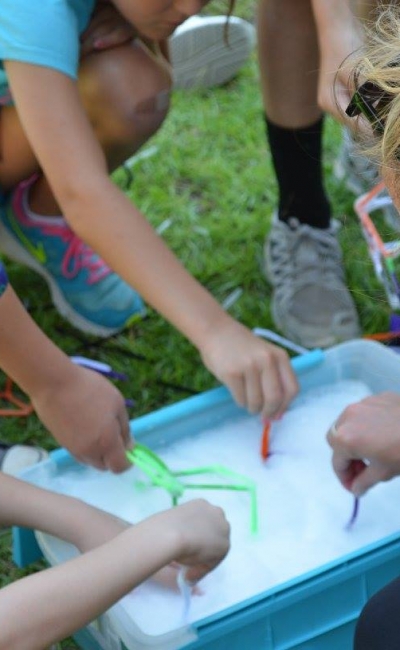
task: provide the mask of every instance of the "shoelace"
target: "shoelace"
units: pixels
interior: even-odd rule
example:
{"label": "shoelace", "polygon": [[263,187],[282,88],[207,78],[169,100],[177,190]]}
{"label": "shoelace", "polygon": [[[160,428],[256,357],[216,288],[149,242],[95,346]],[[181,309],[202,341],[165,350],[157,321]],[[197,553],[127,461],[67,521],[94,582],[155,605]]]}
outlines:
{"label": "shoelace", "polygon": [[91,248],[75,235],[69,227],[65,225],[55,225],[48,225],[43,228],[42,233],[60,237],[63,242],[67,244],[67,248],[64,254],[61,267],[61,271],[65,278],[71,279],[77,276],[82,269],[86,269],[88,273],[87,285],[92,285],[97,283],[112,272],[111,270],[99,256],[95,254]]}
{"label": "shoelace", "polygon": [[[297,279],[304,281],[304,272],[308,271],[311,275],[317,271],[319,277],[328,275],[337,277],[341,277],[342,274],[340,253],[335,241],[332,236],[332,232],[328,231],[313,229],[305,225],[298,225],[284,238],[279,236],[279,232],[273,242],[274,250],[274,258],[276,254],[276,267],[275,271],[279,274],[281,278],[291,277],[294,270]],[[309,265],[303,265],[301,261],[301,250],[303,246],[307,246],[308,242],[314,248],[321,264],[316,265],[311,262]],[[302,277],[298,279],[297,272],[299,265],[302,272]]]}

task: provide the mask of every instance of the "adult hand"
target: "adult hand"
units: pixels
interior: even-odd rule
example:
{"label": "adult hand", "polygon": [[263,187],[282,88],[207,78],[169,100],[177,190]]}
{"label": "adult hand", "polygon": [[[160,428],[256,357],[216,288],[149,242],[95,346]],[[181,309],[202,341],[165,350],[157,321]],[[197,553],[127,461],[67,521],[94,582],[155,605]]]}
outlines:
{"label": "adult hand", "polygon": [[88,26],[81,36],[81,57],[96,51],[109,49],[126,43],[132,40],[137,34],[133,26],[123,17],[109,0],[98,0],[96,7],[91,20]]}
{"label": "adult hand", "polygon": [[369,489],[381,481],[387,481],[400,473],[400,395],[388,392],[369,397],[346,408],[329,431],[327,435],[328,442],[333,450],[333,468],[343,486],[349,490],[356,496],[361,496]]}
{"label": "adult hand", "polygon": [[57,385],[48,386],[37,395],[31,394],[32,402],[39,418],[61,445],[65,447],[81,462],[89,464],[99,469],[108,469],[114,472],[120,472],[128,468],[129,464],[125,455],[125,450],[133,445],[130,435],[128,416],[122,395],[110,382],[96,372],[77,366],[71,362],[69,370],[64,373]]}
{"label": "adult hand", "polygon": [[213,334],[209,336],[205,346],[201,351],[203,360],[207,368],[223,383],[228,387],[237,403],[246,408],[252,413],[261,413],[264,419],[279,417],[286,409],[298,390],[298,383],[290,364],[288,355],[285,351],[258,338],[248,329],[236,321],[230,318],[225,321],[223,326],[215,330]]}

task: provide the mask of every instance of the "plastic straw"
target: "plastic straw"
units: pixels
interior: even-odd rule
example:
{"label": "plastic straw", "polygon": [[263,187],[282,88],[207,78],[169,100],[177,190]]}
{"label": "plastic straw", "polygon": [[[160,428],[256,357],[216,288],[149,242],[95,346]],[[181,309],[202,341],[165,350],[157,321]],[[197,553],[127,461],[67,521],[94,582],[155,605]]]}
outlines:
{"label": "plastic straw", "polygon": [[177,584],[183,599],[183,608],[182,619],[184,625],[188,623],[191,601],[192,585],[186,580],[186,567],[181,567],[178,573],[177,578]]}
{"label": "plastic straw", "polygon": [[360,500],[358,497],[354,497],[354,501],[352,513],[349,521],[346,526],[346,530],[350,530],[353,526],[357,518],[359,510],[359,506]]}
{"label": "plastic straw", "polygon": [[128,460],[139,468],[148,475],[153,485],[161,487],[167,490],[171,495],[174,500],[182,495],[184,491],[182,484],[176,479],[162,460],[148,448],[138,443],[137,442],[134,449],[126,453]]}
{"label": "plastic straw", "polygon": [[400,241],[384,242],[370,216],[371,212],[385,205],[389,205],[391,201],[390,197],[386,196],[378,196],[386,190],[384,183],[381,182],[356,200],[354,207],[360,221],[363,235],[367,243],[370,257],[374,267],[375,274],[383,286],[390,306],[395,310],[400,309],[400,286],[396,274],[393,259],[400,255]]}
{"label": "plastic straw", "polygon": [[264,338],[280,345],[300,355],[308,353],[310,351],[309,349],[299,345],[269,329],[261,328],[254,328],[253,333],[257,336]]}
{"label": "plastic straw", "polygon": [[261,442],[261,455],[263,460],[266,461],[268,457],[270,454],[270,438],[271,424],[268,420],[264,425]]}
{"label": "plastic straw", "polygon": [[[126,452],[127,458],[147,475],[154,486],[161,487],[171,494],[173,506],[177,505],[179,499],[187,489],[247,491],[250,495],[251,501],[251,532],[256,535],[258,531],[258,517],[256,484],[250,479],[221,465],[215,465],[177,471],[171,471],[158,455],[142,444],[137,442],[133,450]],[[184,483],[179,481],[178,477],[200,476],[199,475],[218,475],[236,481],[228,483]]]}

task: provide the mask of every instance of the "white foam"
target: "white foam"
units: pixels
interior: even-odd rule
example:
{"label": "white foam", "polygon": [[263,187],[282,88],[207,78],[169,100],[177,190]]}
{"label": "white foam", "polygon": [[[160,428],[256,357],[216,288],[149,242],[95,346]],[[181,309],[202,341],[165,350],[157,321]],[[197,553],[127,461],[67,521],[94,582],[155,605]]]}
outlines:
{"label": "white foam", "polygon": [[[391,534],[400,529],[400,479],[377,486],[362,499],[358,519],[350,531],[346,529],[353,507],[353,499],[339,484],[331,468],[331,453],[324,437],[328,428],[346,406],[371,394],[368,387],[360,381],[341,381],[336,384],[310,391],[299,397],[281,421],[273,425],[271,436],[272,456],[263,464],[259,452],[262,427],[258,417],[241,417],[216,428],[180,440],[167,448],[158,450],[164,461],[174,470],[218,464],[252,478],[257,483],[260,527],[257,537],[250,534],[250,499],[247,493],[224,491],[187,491],[182,500],[201,496],[224,508],[232,528],[232,549],[225,562],[202,582],[204,595],[192,597],[189,616],[192,622],[214,615],[245,600],[358,550]],[[89,468],[80,468],[64,473],[55,473],[48,487],[73,495],[134,522],[170,506],[170,498],[163,490],[156,488],[139,489],[135,483],[144,476],[135,468],[120,476],[105,474]],[[128,614],[147,635],[160,635],[182,626],[182,597],[149,582],[139,587],[121,601]]]}

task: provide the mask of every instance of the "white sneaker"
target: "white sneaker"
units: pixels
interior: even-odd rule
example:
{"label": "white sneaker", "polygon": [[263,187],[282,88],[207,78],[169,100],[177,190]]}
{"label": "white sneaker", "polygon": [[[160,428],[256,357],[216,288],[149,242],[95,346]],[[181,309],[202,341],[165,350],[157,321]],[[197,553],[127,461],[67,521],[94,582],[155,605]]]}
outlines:
{"label": "white sneaker", "polygon": [[247,21],[234,16],[229,17],[228,27],[226,16],[193,16],[178,27],[169,40],[169,47],[171,62],[173,70],[174,88],[179,89],[186,89],[196,87],[201,87],[205,88],[222,85],[232,79],[248,58],[255,47],[256,39],[256,31],[254,26]]}
{"label": "white sneaker", "polygon": [[32,446],[15,444],[11,445],[1,442],[0,445],[0,470],[6,474],[16,476],[24,469],[48,458],[48,452],[41,448]]}
{"label": "white sneaker", "polygon": [[[338,156],[334,164],[334,174],[337,179],[343,182],[346,188],[357,196],[359,196],[371,190],[380,180],[377,166],[370,160],[357,150],[357,144],[349,132],[348,129],[344,128],[341,148]],[[382,213],[384,217],[386,224],[395,231],[400,232],[400,215],[391,201],[389,204],[382,208]]]}

